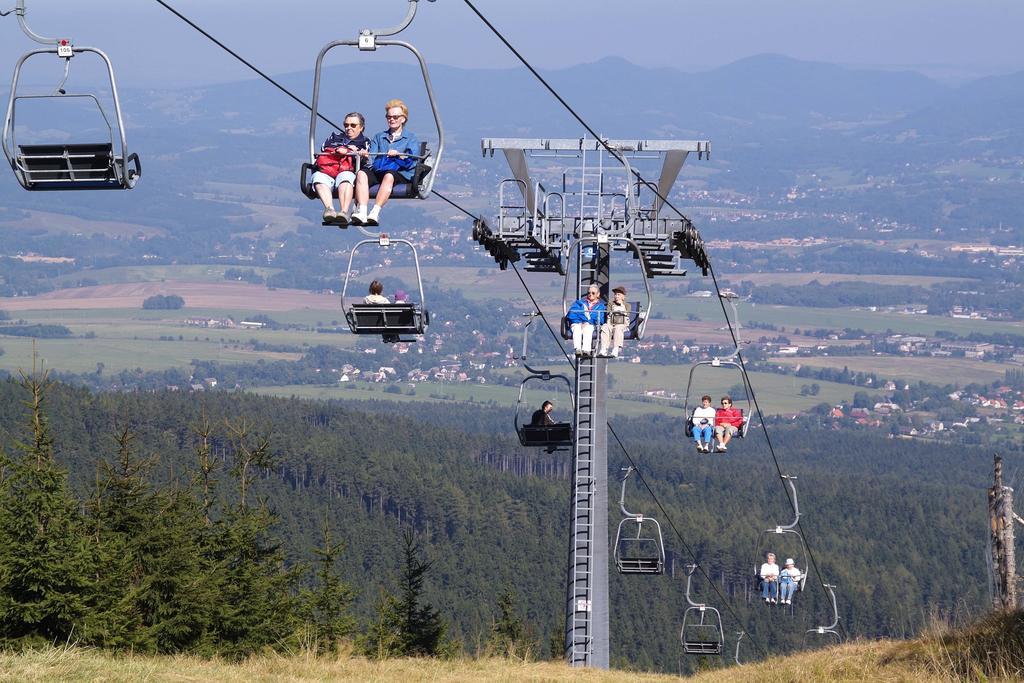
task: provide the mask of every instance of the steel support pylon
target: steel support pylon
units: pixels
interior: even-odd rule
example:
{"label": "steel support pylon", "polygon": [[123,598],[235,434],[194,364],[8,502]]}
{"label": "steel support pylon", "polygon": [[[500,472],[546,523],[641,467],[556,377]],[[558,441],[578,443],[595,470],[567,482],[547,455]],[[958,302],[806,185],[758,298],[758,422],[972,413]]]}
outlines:
{"label": "steel support pylon", "polygon": [[[577,358],[575,374],[574,451],[572,486],[570,564],[568,569],[565,644],[567,660],[571,666],[583,666],[607,669],[609,665],[609,575],[607,424],[606,404],[607,384],[607,359],[594,356]],[[577,295],[581,297],[592,283],[602,288],[602,298],[608,300],[610,253],[608,243],[593,243],[582,248],[577,275]]]}

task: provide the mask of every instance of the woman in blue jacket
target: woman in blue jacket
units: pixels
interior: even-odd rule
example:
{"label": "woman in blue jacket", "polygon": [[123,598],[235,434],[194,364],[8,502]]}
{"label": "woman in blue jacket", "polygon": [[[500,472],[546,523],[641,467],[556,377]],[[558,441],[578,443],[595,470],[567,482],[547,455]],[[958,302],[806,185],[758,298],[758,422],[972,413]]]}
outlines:
{"label": "woman in blue jacket", "polygon": [[596,285],[590,285],[586,296],[574,302],[567,312],[566,318],[570,325],[576,356],[592,356],[593,340],[595,328],[603,325],[605,321],[606,307],[600,296],[600,288]]}
{"label": "woman in blue jacket", "polygon": [[[385,110],[388,129],[375,135],[370,142],[368,151],[362,154],[365,161],[357,176],[355,190],[356,206],[351,219],[352,224],[378,226],[380,211],[390,198],[395,182],[412,182],[417,164],[420,144],[415,135],[404,128],[408,118],[408,108],[400,99],[392,99],[386,103]],[[373,209],[369,209],[369,187],[380,184]]]}

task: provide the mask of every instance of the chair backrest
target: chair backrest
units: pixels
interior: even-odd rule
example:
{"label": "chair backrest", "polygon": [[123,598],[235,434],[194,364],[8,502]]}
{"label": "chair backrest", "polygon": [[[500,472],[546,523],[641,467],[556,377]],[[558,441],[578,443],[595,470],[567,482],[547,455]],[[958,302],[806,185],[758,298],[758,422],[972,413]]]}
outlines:
{"label": "chair backrest", "polygon": [[522,429],[523,442],[528,445],[545,445],[551,443],[570,443],[572,440],[572,424],[567,423],[556,423],[552,425],[524,425]]}
{"label": "chair backrest", "polygon": [[381,334],[388,333],[411,334],[421,334],[423,317],[415,304],[405,303],[397,304],[354,304],[350,307],[347,317],[353,333],[360,334]]}

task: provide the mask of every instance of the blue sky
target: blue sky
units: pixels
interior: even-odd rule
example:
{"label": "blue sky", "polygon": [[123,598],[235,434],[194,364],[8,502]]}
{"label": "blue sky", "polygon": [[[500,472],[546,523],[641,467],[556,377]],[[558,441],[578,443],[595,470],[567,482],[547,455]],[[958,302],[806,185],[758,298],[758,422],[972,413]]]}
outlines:
{"label": "blue sky", "polygon": [[[700,70],[768,51],[803,59],[853,65],[920,68],[939,77],[954,78],[1024,69],[1024,55],[1018,33],[1024,25],[1024,3],[1014,0],[794,0],[782,3],[759,0],[639,0],[610,2],[603,0],[476,0],[476,4],[535,64],[552,69],[615,55],[639,64]],[[152,0],[28,0],[29,22],[38,33],[69,33],[77,43],[102,47],[115,59],[121,81],[131,85],[188,85],[247,78],[247,73]],[[360,26],[394,24],[407,8],[405,0],[320,1],[304,0],[167,0],[218,37],[272,73],[309,69],[321,45],[334,38],[354,36]],[[513,59],[460,0],[422,1],[418,21],[406,34],[432,62],[463,66],[512,66]],[[0,19],[0,63],[9,64],[31,46],[11,16]],[[15,0],[0,0],[5,9]]]}

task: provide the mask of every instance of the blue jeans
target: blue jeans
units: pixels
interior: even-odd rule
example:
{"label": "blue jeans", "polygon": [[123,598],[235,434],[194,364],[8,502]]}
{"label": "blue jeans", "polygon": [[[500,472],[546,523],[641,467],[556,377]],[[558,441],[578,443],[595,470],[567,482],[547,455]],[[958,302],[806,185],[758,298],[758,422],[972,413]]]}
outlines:
{"label": "blue jeans", "polygon": [[780,597],[783,600],[791,600],[798,587],[798,583],[788,578],[781,578],[779,587]]}
{"label": "blue jeans", "polygon": [[764,580],[762,583],[762,598],[769,599],[767,598],[777,599],[778,595],[779,585],[778,581],[770,581]]}
{"label": "blue jeans", "polygon": [[713,428],[711,425],[701,426],[694,425],[693,430],[693,434],[695,442],[699,443],[702,441],[706,443],[710,443],[713,435]]}

